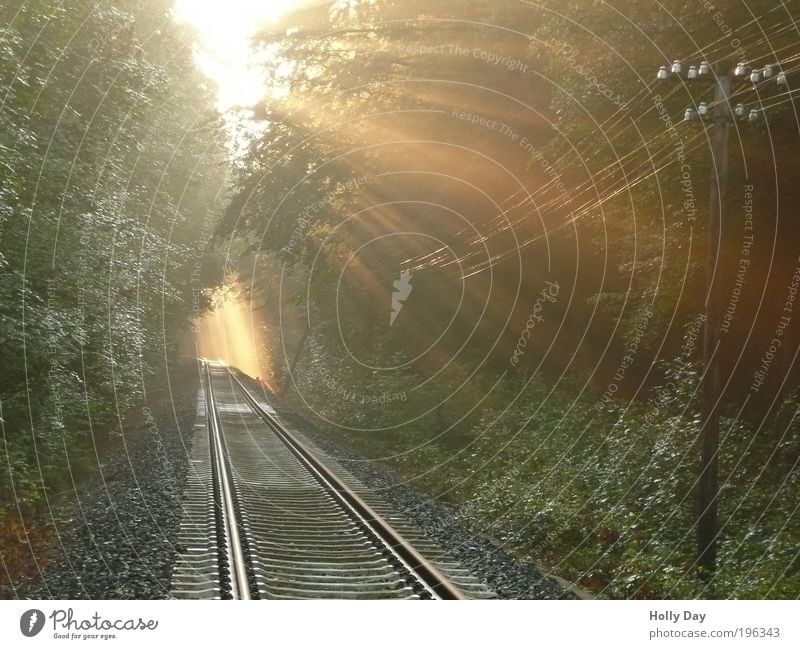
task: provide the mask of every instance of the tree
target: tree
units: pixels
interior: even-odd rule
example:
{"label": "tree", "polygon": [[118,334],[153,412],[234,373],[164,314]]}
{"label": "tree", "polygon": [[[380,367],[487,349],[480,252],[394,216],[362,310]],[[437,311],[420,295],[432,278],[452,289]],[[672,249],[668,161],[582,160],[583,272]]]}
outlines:
{"label": "tree", "polygon": [[192,289],[207,290],[207,286],[192,282],[200,237],[210,238],[226,177],[225,136],[213,106],[213,91],[192,64],[192,35],[171,21],[167,0],[62,3],[48,0],[3,3],[0,13],[0,72],[4,94],[0,108],[0,268],[0,340],[5,351],[3,373],[0,379],[4,443],[0,451],[2,511],[16,509],[12,494],[31,506],[64,479],[65,452],[78,462],[90,455],[91,445],[117,426],[118,415],[137,401],[164,362],[175,363],[186,344],[187,324],[192,316]]}

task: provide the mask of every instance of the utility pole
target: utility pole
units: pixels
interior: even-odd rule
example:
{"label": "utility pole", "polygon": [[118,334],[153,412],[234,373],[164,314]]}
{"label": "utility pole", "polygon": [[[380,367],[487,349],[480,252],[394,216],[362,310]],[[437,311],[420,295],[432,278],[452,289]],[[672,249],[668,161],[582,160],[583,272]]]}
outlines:
{"label": "utility pole", "polygon": [[[704,61],[698,67],[690,66],[686,78],[690,82],[707,80],[713,81],[715,90],[711,116],[706,102],[700,102],[696,111],[689,107],[685,112],[684,121],[712,119],[712,155],[710,205],[708,228],[709,247],[706,268],[706,291],[704,303],[705,317],[703,339],[702,417],[697,504],[697,524],[696,528],[698,573],[702,579],[710,579],[715,572],[718,528],[718,498],[719,411],[721,398],[721,386],[718,349],[721,335],[721,312],[718,287],[720,272],[719,264],[724,224],[728,178],[728,149],[730,125],[734,119],[745,119],[752,123],[759,121],[760,111],[754,108],[749,111],[741,102],[732,111],[730,103],[731,87],[734,80],[748,80],[755,86],[772,78],[776,67],[768,64],[762,69],[753,69],[740,62],[733,71],[728,61],[719,64],[719,74],[714,74],[709,64]],[[673,78],[681,79],[682,63],[676,60],[671,67],[661,66],[656,78],[662,82]],[[788,85],[785,73],[779,71],[775,77],[778,86]]]}
{"label": "utility pole", "polygon": [[730,106],[731,77],[725,65],[725,73],[716,77],[715,86],[712,144],[711,188],[708,230],[709,247],[706,270],[705,314],[703,344],[704,370],[702,377],[702,394],[703,406],[701,436],[701,452],[698,488],[697,560],[701,575],[712,575],[716,567],[716,537],[719,531],[717,522],[719,426],[720,377],[718,349],[721,329],[721,316],[715,278],[719,276],[719,266],[728,179],[728,148],[731,113]]}

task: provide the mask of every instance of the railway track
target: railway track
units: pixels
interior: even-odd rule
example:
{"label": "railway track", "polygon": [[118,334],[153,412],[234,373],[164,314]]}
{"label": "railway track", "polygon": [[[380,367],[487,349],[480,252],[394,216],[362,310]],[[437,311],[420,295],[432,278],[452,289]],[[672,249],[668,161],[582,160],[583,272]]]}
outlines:
{"label": "railway track", "polygon": [[176,598],[262,599],[460,599],[493,597],[491,591],[413,526],[334,461],[322,456],[302,434],[285,425],[275,411],[252,393],[233,370],[223,364],[202,361],[203,382],[198,401],[198,415],[191,461],[193,466],[186,489],[179,541],[182,549],[173,574],[171,595]]}

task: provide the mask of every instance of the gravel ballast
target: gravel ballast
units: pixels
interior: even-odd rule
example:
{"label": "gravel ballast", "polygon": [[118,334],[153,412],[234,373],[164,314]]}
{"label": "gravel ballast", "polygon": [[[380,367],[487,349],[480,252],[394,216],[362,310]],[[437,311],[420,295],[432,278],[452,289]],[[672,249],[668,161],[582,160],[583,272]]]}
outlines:
{"label": "gravel ballast", "polygon": [[99,452],[97,475],[76,479],[76,491],[51,500],[55,527],[47,556],[36,557],[42,569],[39,577],[17,586],[16,597],[36,599],[158,599],[167,597],[173,563],[177,554],[175,541],[181,514],[181,500],[187,471],[197,400],[197,369],[190,365],[171,377],[172,394],[162,391],[128,413],[123,423],[123,434],[115,437]]}
{"label": "gravel ballast", "polygon": [[[75,493],[63,495],[52,503],[57,530],[47,556],[37,557],[42,567],[41,576],[18,585],[12,596],[35,599],[158,599],[168,597],[172,569],[180,549],[175,544],[181,516],[181,498],[185,486],[197,407],[198,374],[194,366],[171,378],[172,393],[150,398],[147,404],[127,416],[123,435],[105,448],[99,458],[100,473],[81,482]],[[279,399],[269,398],[280,415],[355,476],[398,510],[504,599],[572,599],[578,596],[557,580],[516,559],[490,540],[462,527],[456,511],[400,483],[383,470],[335,444],[331,438],[301,416],[288,410]],[[249,387],[261,388],[255,381],[246,381]]]}

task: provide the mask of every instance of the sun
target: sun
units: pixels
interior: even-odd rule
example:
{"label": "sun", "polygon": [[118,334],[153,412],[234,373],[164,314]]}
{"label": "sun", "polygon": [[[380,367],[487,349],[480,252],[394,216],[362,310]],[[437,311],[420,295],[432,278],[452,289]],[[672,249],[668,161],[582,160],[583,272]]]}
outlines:
{"label": "sun", "polygon": [[249,41],[259,28],[302,4],[302,0],[175,0],[174,10],[176,20],[193,26],[197,31],[200,40],[196,54],[198,66],[218,85],[218,109],[222,111],[241,106],[246,107],[252,106],[266,94],[265,83],[253,59],[254,55]]}

